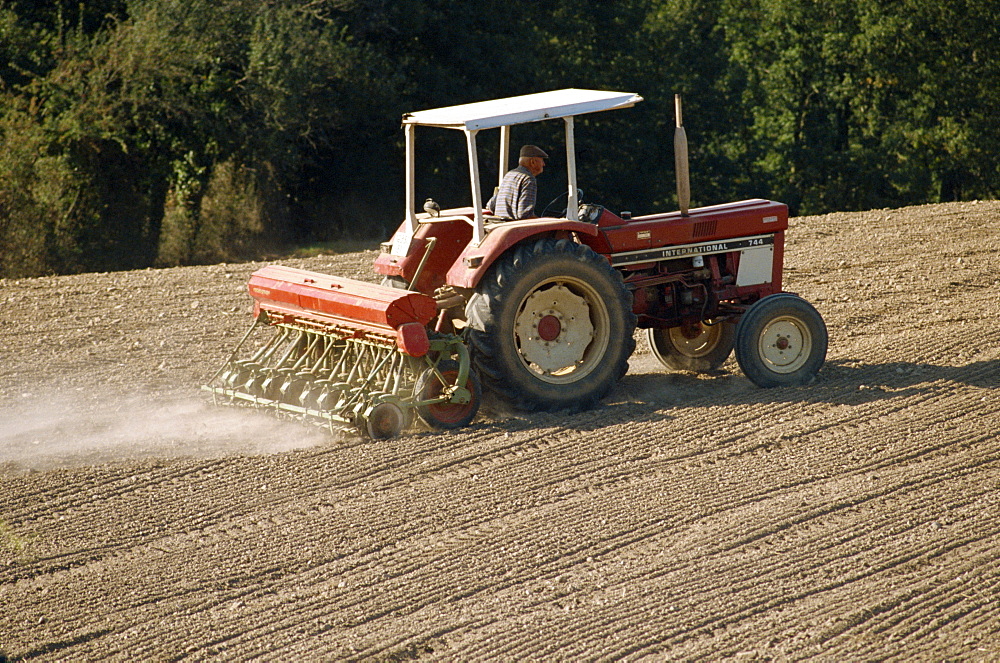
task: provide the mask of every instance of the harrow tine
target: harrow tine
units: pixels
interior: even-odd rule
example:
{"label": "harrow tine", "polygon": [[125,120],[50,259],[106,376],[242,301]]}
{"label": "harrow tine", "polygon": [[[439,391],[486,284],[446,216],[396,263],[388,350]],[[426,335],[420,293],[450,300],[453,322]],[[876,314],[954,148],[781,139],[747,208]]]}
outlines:
{"label": "harrow tine", "polygon": [[352,382],[356,375],[361,369],[361,367],[365,360],[368,347],[366,346],[362,346],[355,359],[355,361],[345,381],[349,383]]}
{"label": "harrow tine", "polygon": [[386,352],[382,358],[368,373],[368,377],[354,390],[355,392],[351,399],[344,405],[346,407],[360,401],[356,400],[358,396],[366,392],[366,388],[370,385],[377,375],[377,373],[392,356],[395,353]]}
{"label": "harrow tine", "polygon": [[210,383],[214,381],[232,362],[239,351],[255,329],[263,322],[256,318],[250,327],[241,339],[227,359],[217,371],[211,376],[207,382]]}
{"label": "harrow tine", "polygon": [[317,336],[317,338],[324,339],[324,348],[313,364],[307,370],[311,373],[316,373],[327,359],[332,351],[334,344],[330,339],[325,339],[321,336]]}
{"label": "harrow tine", "polygon": [[392,387],[395,381],[394,378],[399,376],[395,369],[399,359],[400,358],[398,354],[394,354],[389,368],[385,373],[385,378],[383,384],[383,392],[394,393],[391,387]]}
{"label": "harrow tine", "polygon": [[316,334],[303,333],[302,337],[310,339],[306,348],[290,368],[292,371],[296,371],[306,361],[318,342],[320,341],[321,337]]}
{"label": "harrow tine", "polygon": [[269,361],[270,358],[291,334],[291,330],[281,328],[279,333],[274,334],[270,340],[260,348],[248,359],[243,361],[248,364],[263,364]]}

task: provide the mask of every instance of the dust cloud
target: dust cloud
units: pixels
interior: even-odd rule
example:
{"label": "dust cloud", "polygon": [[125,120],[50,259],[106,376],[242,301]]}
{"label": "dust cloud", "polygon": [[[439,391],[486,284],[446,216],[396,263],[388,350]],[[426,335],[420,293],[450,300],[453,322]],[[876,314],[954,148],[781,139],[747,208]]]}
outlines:
{"label": "dust cloud", "polygon": [[269,414],[251,409],[213,405],[210,400],[194,397],[164,401],[151,395],[117,396],[107,398],[57,395],[42,400],[32,394],[23,394],[18,403],[0,406],[0,474],[91,465],[141,458],[212,457],[267,454],[327,444],[336,439],[327,431],[293,421],[281,421]]}

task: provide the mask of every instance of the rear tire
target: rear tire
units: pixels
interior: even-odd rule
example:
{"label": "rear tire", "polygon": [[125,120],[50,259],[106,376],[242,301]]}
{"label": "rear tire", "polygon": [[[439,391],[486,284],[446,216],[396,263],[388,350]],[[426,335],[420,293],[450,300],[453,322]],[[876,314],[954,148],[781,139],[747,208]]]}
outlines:
{"label": "rear tire", "polygon": [[634,333],[636,318],[631,309],[632,298],[619,275],[604,258],[587,247],[565,239],[544,239],[518,246],[500,258],[483,278],[467,309],[470,327],[468,339],[473,350],[474,363],[485,387],[510,406],[527,411],[588,409],[603,397],[628,370],[628,359],[635,348]]}
{"label": "rear tire", "polygon": [[647,330],[647,338],[654,356],[666,367],[673,370],[697,372],[710,372],[719,368],[728,358],[733,351],[735,335],[735,324],[728,322],[723,322],[712,325],[707,325],[699,322],[695,325],[680,326],[669,328],[651,328]]}
{"label": "rear tire", "polygon": [[806,384],[813,379],[825,361],[828,343],[828,333],[822,317],[810,303],[786,292],[766,297],[753,304],[741,318],[736,329],[736,358],[744,374],[757,385],[765,388]]}

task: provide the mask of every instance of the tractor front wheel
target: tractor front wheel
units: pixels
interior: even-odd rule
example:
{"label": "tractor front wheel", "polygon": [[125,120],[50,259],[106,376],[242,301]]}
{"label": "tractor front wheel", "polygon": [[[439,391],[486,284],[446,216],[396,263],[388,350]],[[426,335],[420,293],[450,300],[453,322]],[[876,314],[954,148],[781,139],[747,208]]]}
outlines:
{"label": "tractor front wheel", "polygon": [[485,387],[506,403],[522,411],[587,409],[603,397],[628,370],[628,359],[636,346],[633,336],[636,318],[631,309],[632,298],[619,273],[602,257],[588,247],[566,239],[544,239],[518,246],[500,258],[485,276],[469,305],[469,337],[476,367]]}
{"label": "tractor front wheel", "polygon": [[795,386],[807,383],[816,375],[825,360],[828,342],[827,330],[823,319],[812,305],[795,295],[782,293],[766,297],[753,304],[741,318],[736,329],[736,358],[744,374],[759,387]]}
{"label": "tractor front wheel", "polygon": [[710,372],[716,370],[729,358],[734,346],[735,324],[727,322],[721,322],[711,325],[699,322],[694,324],[661,329],[651,328],[647,330],[647,338],[654,356],[666,367],[673,370],[697,372]]}

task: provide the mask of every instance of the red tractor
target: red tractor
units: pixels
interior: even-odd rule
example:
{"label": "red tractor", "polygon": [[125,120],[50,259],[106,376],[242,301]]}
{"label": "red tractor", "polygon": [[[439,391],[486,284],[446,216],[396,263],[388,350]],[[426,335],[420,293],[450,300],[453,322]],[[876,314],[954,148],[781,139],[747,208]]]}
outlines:
{"label": "red tractor", "polygon": [[[637,327],[645,329],[652,351],[668,369],[705,372],[717,369],[733,351],[744,374],[761,387],[800,385],[811,381],[826,359],[827,333],[822,317],[807,301],[781,290],[784,238],[789,221],[785,204],[758,199],[688,210],[687,145],[678,102],[675,143],[680,211],[634,217],[579,200],[574,141],[574,116],[629,107],[643,99],[632,93],[569,89],[404,114],[407,174],[405,219],[375,262],[382,287],[278,266],[256,272],[249,283],[257,321],[279,329],[275,337],[246,360],[230,359],[217,375],[220,385],[206,387],[217,394],[331,421],[349,422],[373,437],[390,437],[407,427],[413,410],[431,427],[450,428],[469,423],[479,406],[480,384],[508,405],[524,410],[570,410],[592,407],[626,374]],[[498,129],[501,177],[509,167],[511,125],[554,120],[564,122],[567,171],[566,209],[559,216],[517,221],[496,220],[484,209],[477,151],[478,133]],[[415,129],[419,126],[463,131],[468,151],[472,206],[416,213]]]}

